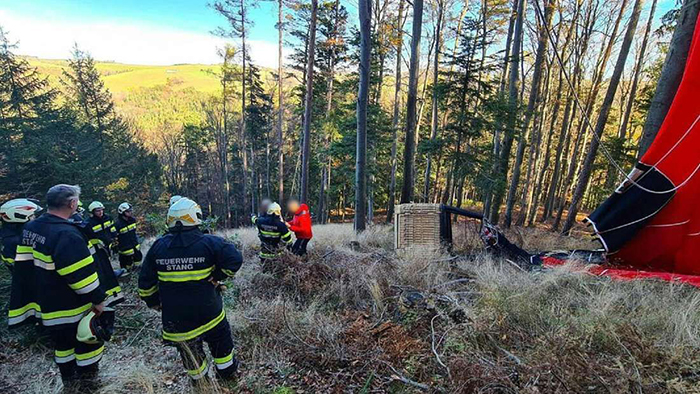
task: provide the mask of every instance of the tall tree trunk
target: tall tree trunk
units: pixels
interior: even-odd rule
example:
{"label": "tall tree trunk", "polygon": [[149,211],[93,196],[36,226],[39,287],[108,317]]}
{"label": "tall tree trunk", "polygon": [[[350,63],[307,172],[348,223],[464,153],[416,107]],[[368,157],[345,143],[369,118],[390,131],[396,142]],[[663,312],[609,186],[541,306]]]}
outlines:
{"label": "tall tree trunk", "polygon": [[398,135],[400,111],[400,99],[402,71],[402,51],[404,18],[403,16],[405,0],[399,0],[397,20],[396,21],[397,34],[396,45],[396,61],[395,84],[392,124],[392,138],[390,183],[389,188],[388,205],[386,223],[390,223],[393,219],[395,205],[396,183],[397,161]]}
{"label": "tall tree trunk", "polygon": [[496,180],[495,191],[489,216],[489,220],[494,223],[498,222],[500,214],[500,206],[503,200],[505,192],[505,184],[507,180],[508,167],[514,136],[514,131],[517,119],[517,113],[519,86],[519,78],[521,49],[523,34],[523,23],[526,5],[526,0],[518,0],[519,2],[516,21],[513,34],[512,53],[510,66],[509,85],[509,110],[506,130],[500,153],[494,173]]}
{"label": "tall tree trunk", "polygon": [[355,211],[354,226],[356,231],[359,232],[366,230],[367,186],[367,177],[366,170],[367,160],[366,156],[367,152],[367,111],[369,91],[370,65],[371,15],[371,4],[372,0],[359,0],[360,46],[359,85],[357,108],[357,130],[356,153],[355,194]]}
{"label": "tall tree trunk", "polygon": [[647,115],[639,145],[639,158],[645,153],[655,138],[663,122],[677,91],[683,75],[700,8],[700,1],[694,0],[684,0],[677,23],[665,60]]}
{"label": "tall tree trunk", "polygon": [[311,14],[307,55],[306,75],[305,106],[303,124],[302,164],[301,174],[300,201],[304,203],[308,203],[309,179],[310,141],[310,134],[312,119],[313,91],[313,79],[315,59],[315,46],[318,0],[311,0]]}
{"label": "tall tree trunk", "polygon": [[407,102],[406,126],[405,128],[406,134],[404,156],[404,175],[401,199],[401,203],[408,203],[413,201],[414,193],[414,174],[413,174],[415,159],[416,122],[417,118],[416,110],[417,98],[417,89],[419,66],[419,57],[422,28],[423,0],[414,0],[413,21],[411,47],[411,54],[409,66],[409,76]]}
{"label": "tall tree trunk", "polygon": [[284,146],[283,125],[283,119],[284,107],[283,103],[284,99],[283,86],[283,41],[283,0],[278,0],[278,107],[278,123],[277,127],[278,159],[278,201],[281,203],[284,199],[284,154],[283,150]]}
{"label": "tall tree trunk", "polygon": [[606,95],[603,101],[589,149],[582,167],[582,171],[574,193],[572,199],[566,221],[562,230],[563,234],[568,234],[573,226],[582,198],[588,186],[592,169],[607,120],[625,65],[639,19],[644,0],[636,0],[621,47],[617,62],[610,81]]}
{"label": "tall tree trunk", "polygon": [[512,220],[512,214],[517,194],[520,178],[520,174],[526,146],[526,141],[530,133],[534,133],[534,128],[530,132],[530,123],[534,115],[535,110],[538,103],[543,68],[549,39],[547,36],[547,29],[551,24],[553,12],[556,0],[548,0],[544,13],[544,20],[538,35],[538,46],[535,60],[530,94],[524,120],[521,129],[521,134],[519,138],[517,151],[506,204],[505,221],[505,228],[510,227]]}
{"label": "tall tree trunk", "polygon": [[[431,115],[431,142],[435,142],[438,132],[438,96],[439,66],[442,37],[442,28],[444,13],[444,8],[443,0],[437,0],[438,12],[438,18],[436,24],[435,52],[433,66],[433,85]],[[426,159],[426,164],[423,195],[424,202],[428,202],[429,191],[430,187],[430,180],[432,169],[432,154],[428,152]]]}
{"label": "tall tree trunk", "polygon": [[[336,52],[336,42],[338,27],[339,5],[339,0],[336,0],[334,4],[334,21],[333,30],[330,38],[332,42],[330,49],[330,55],[328,67],[329,71],[328,73],[326,99],[326,106],[325,117],[327,122],[330,116],[332,109],[334,87]],[[328,173],[330,166],[323,165],[325,162],[330,160],[328,153],[327,153],[331,143],[331,133],[325,136],[324,146],[325,156],[325,160],[322,160],[321,170],[322,172],[317,211],[319,214],[320,221],[323,225],[325,222],[324,215],[321,213],[325,211],[326,201],[326,193],[327,181],[329,177]]]}

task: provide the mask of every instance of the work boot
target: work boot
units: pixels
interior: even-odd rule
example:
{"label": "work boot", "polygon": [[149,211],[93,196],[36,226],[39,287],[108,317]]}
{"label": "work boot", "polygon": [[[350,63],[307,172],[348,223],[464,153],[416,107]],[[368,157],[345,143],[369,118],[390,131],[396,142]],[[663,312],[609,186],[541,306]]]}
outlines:
{"label": "work boot", "polygon": [[128,276],[129,276],[129,272],[125,269],[122,268],[114,270],[114,274],[116,278],[124,278]]}
{"label": "work boot", "polygon": [[236,381],[238,376],[237,375],[239,364],[238,360],[234,356],[233,360],[233,364],[227,368],[223,370],[216,369],[216,376],[220,379],[226,381]]}

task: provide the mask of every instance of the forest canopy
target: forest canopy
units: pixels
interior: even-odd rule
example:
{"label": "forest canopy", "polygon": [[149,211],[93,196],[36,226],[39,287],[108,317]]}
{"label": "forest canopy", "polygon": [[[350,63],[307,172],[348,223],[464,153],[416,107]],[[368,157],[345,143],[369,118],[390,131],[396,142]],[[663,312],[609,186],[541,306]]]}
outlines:
{"label": "forest canopy", "polygon": [[278,2],[277,29],[280,49],[291,53],[274,69],[261,68],[251,59],[248,33],[254,21],[248,16],[256,1],[212,1],[209,11],[221,17],[212,32],[229,43],[218,50],[219,65],[181,65],[160,68],[100,63],[76,44],[67,61],[46,61],[17,55],[16,36],[0,30],[0,183],[3,200],[16,197],[42,197],[49,186],[59,182],[81,184],[86,199],[100,199],[113,205],[129,199],[141,213],[156,213],[163,210],[170,195],[188,195],[200,203],[206,213],[228,227],[247,223],[262,198],[302,197],[318,222],[349,220],[357,210],[366,221],[391,221],[395,203],[408,201],[440,203],[483,210],[490,221],[530,226],[541,220],[557,230],[569,231],[578,211],[593,209],[624,179],[619,169],[629,169],[648,144],[643,132],[678,17],[689,1],[661,14],[655,0],[528,1],[382,0],[360,7],[340,1]]}

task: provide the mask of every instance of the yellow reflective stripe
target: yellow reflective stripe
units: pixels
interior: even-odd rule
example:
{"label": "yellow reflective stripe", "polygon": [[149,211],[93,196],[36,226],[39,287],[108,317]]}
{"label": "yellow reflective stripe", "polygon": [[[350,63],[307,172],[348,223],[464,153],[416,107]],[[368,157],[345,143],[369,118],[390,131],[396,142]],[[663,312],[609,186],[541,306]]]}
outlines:
{"label": "yellow reflective stripe", "polygon": [[233,352],[230,353],[230,354],[224,357],[220,358],[214,358],[214,362],[217,364],[224,364],[228,362],[232,361],[233,357]]}
{"label": "yellow reflective stripe", "polygon": [[156,285],[148,289],[138,289],[138,292],[141,297],[148,297],[158,292],[158,285]]}
{"label": "yellow reflective stripe", "polygon": [[73,355],[75,351],[74,349],[69,349],[67,350],[55,350],[55,353],[54,353],[56,357],[67,357]]}
{"label": "yellow reflective stripe", "polygon": [[88,303],[80,307],[68,310],[58,311],[46,313],[42,313],[42,320],[46,320],[64,317],[70,317],[78,315],[83,313],[88,310],[92,307],[92,303]]}
{"label": "yellow reflective stripe", "polygon": [[103,225],[105,226],[103,227],[108,227],[112,226],[114,222],[111,220],[107,220],[109,221],[105,221]]}
{"label": "yellow reflective stripe", "polygon": [[235,276],[235,271],[234,271],[227,269],[222,269],[222,272],[228,276],[232,277]]}
{"label": "yellow reflective stripe", "polygon": [[16,253],[19,254],[33,253],[33,248],[30,246],[18,245],[16,248]]}
{"label": "yellow reflective stripe", "polygon": [[122,251],[119,251],[120,254],[129,256],[134,254],[136,250],[140,250],[140,244],[137,244],[134,248]]}
{"label": "yellow reflective stripe", "polygon": [[73,290],[78,290],[85,287],[90,284],[97,280],[98,280],[98,276],[96,272],[81,280],[80,281],[69,285]]}
{"label": "yellow reflective stripe", "polygon": [[103,241],[99,239],[90,239],[88,242],[88,246],[92,247],[93,246],[99,245],[103,245]]}
{"label": "yellow reflective stripe", "polygon": [[86,353],[75,353],[75,356],[77,360],[86,360],[92,358],[101,354],[104,350],[104,346],[101,346],[101,347],[93,351]]}
{"label": "yellow reflective stripe", "polygon": [[278,232],[273,232],[269,231],[260,230],[261,234],[269,236],[279,236],[282,234]]}
{"label": "yellow reflective stripe", "polygon": [[105,292],[107,296],[109,296],[113,295],[122,291],[122,290],[120,286],[117,286],[113,288],[108,290]]}
{"label": "yellow reflective stripe", "polygon": [[98,232],[102,230],[103,229],[103,225],[101,224],[99,224],[94,226],[93,225],[92,229],[94,232]]}
{"label": "yellow reflective stripe", "polygon": [[208,323],[195,329],[188,332],[182,333],[169,333],[164,330],[163,333],[163,338],[170,341],[176,342],[180,342],[189,340],[195,338],[204,333],[208,331],[217,325],[224,320],[226,315],[224,310],[222,310],[219,316],[214,319]]}
{"label": "yellow reflective stripe", "polygon": [[52,257],[48,255],[42,253],[32,249],[33,257],[47,263],[49,263],[53,262]]}
{"label": "yellow reflective stripe", "polygon": [[210,267],[205,269],[200,270],[186,271],[162,272],[158,272],[158,276],[161,281],[172,282],[180,282],[198,280],[204,279],[208,278],[213,271],[214,267]]}
{"label": "yellow reflective stripe", "polygon": [[74,272],[92,263],[94,260],[92,256],[89,256],[73,264],[61,269],[57,270],[58,274],[62,276],[64,276]]}
{"label": "yellow reflective stripe", "polygon": [[206,360],[203,360],[203,362],[201,366],[197,369],[193,370],[187,370],[188,374],[192,377],[198,377],[204,372],[208,365]]}
{"label": "yellow reflective stripe", "polygon": [[8,315],[9,318],[11,318],[23,315],[25,313],[30,310],[34,310],[38,312],[42,311],[41,310],[40,306],[36,303],[32,302],[22,307],[17,309],[9,310]]}
{"label": "yellow reflective stripe", "polygon": [[0,256],[4,262],[5,262],[10,265],[14,264],[15,260],[11,258],[3,256]]}
{"label": "yellow reflective stripe", "polygon": [[291,238],[291,232],[287,232],[286,234],[282,236],[282,239],[289,238]]}

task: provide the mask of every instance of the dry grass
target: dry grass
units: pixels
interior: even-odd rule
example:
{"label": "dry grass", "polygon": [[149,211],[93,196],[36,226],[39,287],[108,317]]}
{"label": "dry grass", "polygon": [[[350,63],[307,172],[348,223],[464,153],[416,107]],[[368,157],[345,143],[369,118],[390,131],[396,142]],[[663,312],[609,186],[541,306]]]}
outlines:
{"label": "dry grass", "polygon": [[[224,297],[243,367],[237,385],[211,384],[193,389],[189,384],[174,349],[163,346],[158,339],[159,322],[157,314],[144,308],[134,295],[135,277],[126,286],[130,298],[120,312],[118,337],[108,347],[102,367],[106,393],[241,392],[249,393],[336,392],[404,392],[421,391],[501,393],[628,392],[663,393],[700,392],[700,293],[695,288],[660,282],[616,282],[587,275],[570,266],[529,274],[471,248],[473,232],[457,225],[454,234],[460,251],[467,252],[469,257],[454,258],[442,254],[398,257],[392,252],[393,236],[390,228],[377,226],[356,237],[350,225],[316,226],[307,260],[286,256],[278,267],[261,267],[256,257],[258,241],[252,228],[223,233],[242,247],[247,262]],[[0,335],[0,392],[56,392],[61,387],[44,341],[27,331]],[[520,229],[523,244],[538,250],[583,247],[587,242],[561,238],[541,230]]]}

